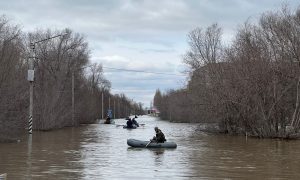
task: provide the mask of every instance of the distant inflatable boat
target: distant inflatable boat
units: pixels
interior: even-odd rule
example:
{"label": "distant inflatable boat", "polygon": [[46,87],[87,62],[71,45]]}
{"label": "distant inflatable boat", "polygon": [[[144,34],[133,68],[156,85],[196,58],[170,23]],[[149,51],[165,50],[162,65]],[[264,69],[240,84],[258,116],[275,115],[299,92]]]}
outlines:
{"label": "distant inflatable boat", "polygon": [[144,141],[133,139],[127,139],[127,144],[132,147],[147,148],[176,148],[177,146],[178,145],[174,142],[170,142],[158,143],[154,142],[148,143],[151,141]]}
{"label": "distant inflatable boat", "polygon": [[105,121],[104,124],[115,124],[115,122],[112,118],[109,122]]}
{"label": "distant inflatable boat", "polygon": [[122,127],[125,129],[136,129],[138,127],[135,125],[131,126],[133,127],[127,127],[129,126],[125,125]]}

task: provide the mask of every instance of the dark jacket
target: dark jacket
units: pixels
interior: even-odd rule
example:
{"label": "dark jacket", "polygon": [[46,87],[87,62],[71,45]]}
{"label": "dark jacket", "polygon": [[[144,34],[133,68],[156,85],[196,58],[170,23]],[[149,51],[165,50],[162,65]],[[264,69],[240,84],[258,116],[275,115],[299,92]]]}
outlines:
{"label": "dark jacket", "polygon": [[139,127],[139,124],[138,123],[135,119],[134,117],[132,120],[132,123],[138,127]]}
{"label": "dark jacket", "polygon": [[127,123],[127,128],[133,128],[133,123],[131,119],[128,119],[126,125]]}
{"label": "dark jacket", "polygon": [[108,116],[105,121],[104,123],[106,124],[110,124],[111,123],[110,119],[111,120],[109,116]]}
{"label": "dark jacket", "polygon": [[166,140],[164,135],[160,129],[159,128],[156,132],[155,141],[158,143],[164,143]]}

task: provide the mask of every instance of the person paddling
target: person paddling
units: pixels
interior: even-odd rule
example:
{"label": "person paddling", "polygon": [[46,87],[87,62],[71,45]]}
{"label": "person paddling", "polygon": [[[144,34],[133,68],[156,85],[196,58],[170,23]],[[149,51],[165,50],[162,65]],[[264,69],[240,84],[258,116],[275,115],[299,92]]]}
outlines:
{"label": "person paddling", "polygon": [[153,137],[154,138],[149,141],[159,143],[164,143],[166,140],[164,135],[162,131],[157,127],[154,128],[154,129],[156,133],[157,134]]}
{"label": "person paddling", "polygon": [[125,119],[128,121],[126,122],[127,126],[127,128],[133,128],[133,122],[132,121],[129,117]]}
{"label": "person paddling", "polygon": [[138,127],[139,127],[139,125],[137,121],[136,122],[135,118],[132,118],[132,123]]}
{"label": "person paddling", "polygon": [[109,115],[108,115],[105,122],[103,123],[108,124],[112,123],[111,122],[111,119]]}

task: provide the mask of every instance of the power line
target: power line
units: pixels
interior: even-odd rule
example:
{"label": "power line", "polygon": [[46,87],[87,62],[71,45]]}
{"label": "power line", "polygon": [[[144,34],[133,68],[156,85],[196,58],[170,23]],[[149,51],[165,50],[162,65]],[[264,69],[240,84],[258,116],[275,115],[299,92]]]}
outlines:
{"label": "power line", "polygon": [[149,71],[137,70],[128,69],[118,68],[107,67],[103,66],[103,68],[108,69],[116,70],[121,71],[133,72],[148,73],[155,74],[166,75],[181,76],[185,76],[187,75],[181,74],[166,73],[160,72],[153,72]]}

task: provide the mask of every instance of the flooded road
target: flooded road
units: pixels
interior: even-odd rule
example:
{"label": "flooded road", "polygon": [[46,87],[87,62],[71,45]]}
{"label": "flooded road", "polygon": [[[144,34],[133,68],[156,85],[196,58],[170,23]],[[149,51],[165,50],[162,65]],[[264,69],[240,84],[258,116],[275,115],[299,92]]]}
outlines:
{"label": "flooded road", "polygon": [[[0,144],[0,173],[8,173],[7,179],[133,179],[226,179],[300,179],[300,141],[263,140],[241,137],[214,135],[196,131],[198,124],[170,123],[147,116],[137,117],[138,123],[145,123],[144,127],[132,130],[124,129],[115,125],[94,124],[48,132],[34,132],[32,139],[32,145],[28,146],[27,138],[18,143]],[[179,146],[175,149],[138,149],[129,147],[125,141],[129,138],[148,140],[153,137],[155,125],[159,127],[164,133],[168,141],[174,141]],[[125,124],[125,120],[119,118],[115,124]]]}

